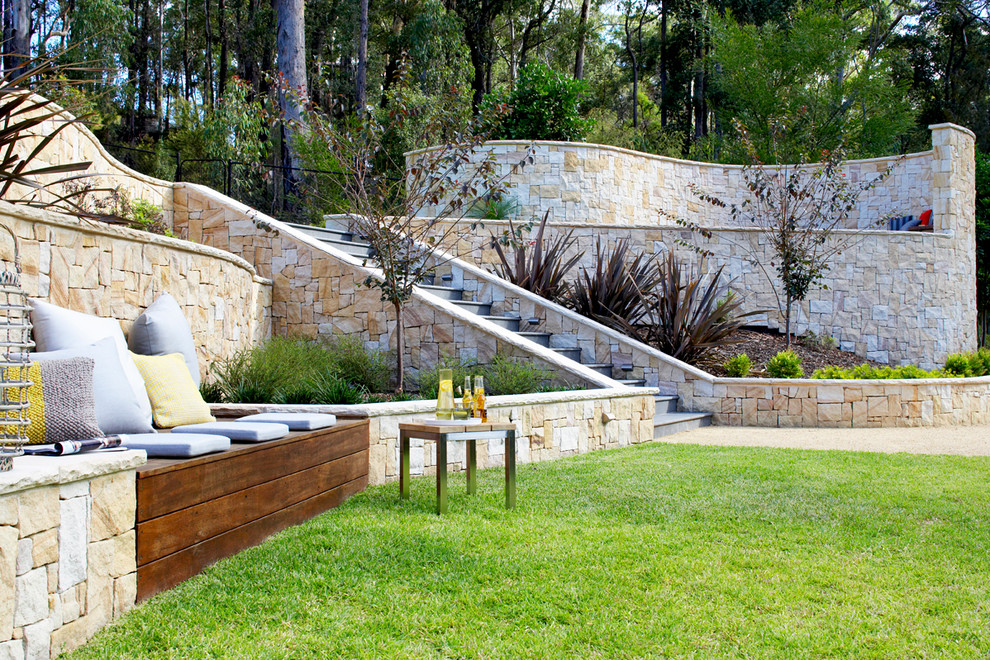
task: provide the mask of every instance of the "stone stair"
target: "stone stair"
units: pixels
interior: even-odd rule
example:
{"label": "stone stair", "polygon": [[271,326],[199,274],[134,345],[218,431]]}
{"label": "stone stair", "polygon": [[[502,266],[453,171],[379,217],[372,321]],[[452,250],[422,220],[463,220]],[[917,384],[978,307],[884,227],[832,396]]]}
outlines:
{"label": "stone stair", "polygon": [[684,412],[678,412],[678,396],[659,395],[655,396],[656,404],[654,419],[654,440],[665,436],[710,425],[712,413]]}
{"label": "stone stair", "polygon": [[[623,365],[617,366],[611,363],[585,363],[581,361],[581,349],[574,347],[552,348],[551,344],[552,334],[534,329],[540,324],[539,319],[522,319],[517,316],[506,315],[500,316],[491,314],[492,303],[465,299],[464,290],[449,286],[450,276],[443,276],[439,285],[431,278],[417,285],[423,290],[460,307],[516,334],[520,337],[544,347],[549,348],[563,357],[574,361],[628,386],[635,387],[645,386],[645,380],[617,377],[613,375],[617,370],[624,373],[632,370],[632,365]],[[374,255],[371,246],[347,230],[330,227],[324,228],[287,223],[292,227],[308,235],[356,257],[372,259]]]}

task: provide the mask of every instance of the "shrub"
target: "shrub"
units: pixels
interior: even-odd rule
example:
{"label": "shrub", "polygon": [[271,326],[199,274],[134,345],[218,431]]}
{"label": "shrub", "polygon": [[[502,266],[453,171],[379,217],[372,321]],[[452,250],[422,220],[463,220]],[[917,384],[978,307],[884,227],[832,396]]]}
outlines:
{"label": "shrub", "polygon": [[629,241],[625,239],[619,240],[611,251],[599,238],[596,242],[596,253],[594,271],[583,268],[564,303],[573,310],[604,325],[623,331],[634,328],[642,322],[646,313],[643,293],[654,289],[660,281],[659,266],[655,260],[642,253],[633,258],[629,258]]}
{"label": "shrub", "polygon": [[307,382],[307,388],[310,394],[310,403],[330,405],[348,405],[362,403],[364,399],[364,390],[330,370],[324,370],[312,376]]}
{"label": "shrub", "polygon": [[798,338],[798,341],[805,346],[810,348],[819,350],[834,349],[837,345],[836,339],[829,335],[819,335],[810,331]]}
{"label": "shrub", "polygon": [[965,354],[957,353],[948,356],[943,369],[948,375],[959,377],[968,377],[973,375],[969,356]]}
{"label": "shrub", "polygon": [[462,362],[451,359],[443,360],[435,369],[422,372],[418,380],[420,396],[425,399],[436,398],[439,380],[439,370],[443,368],[452,369],[455,394],[466,376],[483,375],[485,382],[485,388],[487,396],[534,393],[552,390],[553,371],[527,361],[496,355],[490,364],[478,365],[472,361]]}
{"label": "shrub", "polygon": [[792,351],[788,350],[781,351],[767,361],[766,366],[767,375],[772,378],[800,378],[805,375],[801,366],[802,358]]}
{"label": "shrub", "polygon": [[522,67],[514,89],[508,95],[496,93],[486,95],[481,109],[482,115],[497,114],[492,112],[495,107],[505,104],[510,110],[496,119],[494,125],[490,126],[492,139],[527,140],[581,141],[592,125],[591,121],[581,117],[579,109],[580,96],[586,90],[586,84],[569,76],[558,74],[542,63],[531,63]]}
{"label": "shrub", "polygon": [[326,391],[343,390],[336,380],[343,381],[359,393],[369,390],[382,391],[387,390],[392,368],[391,356],[387,352],[366,350],[359,339],[344,337],[316,341],[276,337],[256,347],[242,350],[227,360],[212,364],[209,383],[200,389],[209,402],[306,404],[311,403],[353,403],[354,397],[349,395],[325,395]]}
{"label": "shrub", "polygon": [[[527,242],[520,240],[521,229],[517,230],[510,220],[508,236],[499,239],[492,237],[492,245],[501,261],[496,267],[496,274],[509,282],[549,300],[558,300],[567,295],[568,288],[566,277],[584,254],[579,252],[567,259],[566,254],[570,251],[575,241],[572,230],[549,239],[544,238],[549,211],[543,217],[534,240]],[[511,264],[503,248],[503,244],[512,245],[513,249]]]}
{"label": "shrub", "polygon": [[725,361],[723,366],[729,376],[734,377],[744,377],[749,374],[751,367],[751,360],[744,352]]}
{"label": "shrub", "polygon": [[515,216],[519,210],[519,205],[515,198],[508,196],[496,195],[494,196],[486,196],[476,201],[472,206],[467,216],[472,218],[498,220],[508,220]]}
{"label": "shrub", "polygon": [[646,289],[643,297],[645,317],[650,323],[638,329],[627,326],[627,331],[632,331],[643,341],[676,358],[693,363],[700,361],[714,348],[736,343],[732,336],[744,325],[745,319],[758,312],[739,313],[741,299],[732,292],[719,296],[725,289],[722,279],[722,267],[717,270],[705,281],[688,273],[684,273],[672,253],[668,252],[661,264],[659,282],[653,290]]}
{"label": "shrub", "polygon": [[844,368],[836,366],[828,366],[815,370],[811,377],[815,379],[911,379],[948,377],[945,373],[939,370],[929,372],[914,365],[907,365],[896,367],[882,366],[877,368],[865,363],[851,368]]}

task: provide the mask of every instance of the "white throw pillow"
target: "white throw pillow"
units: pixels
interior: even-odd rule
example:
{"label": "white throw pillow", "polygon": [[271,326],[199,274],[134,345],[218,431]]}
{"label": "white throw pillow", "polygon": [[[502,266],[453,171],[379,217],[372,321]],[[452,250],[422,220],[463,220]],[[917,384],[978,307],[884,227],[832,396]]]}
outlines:
{"label": "white throw pillow", "polygon": [[143,380],[133,360],[129,357],[125,337],[118,321],[114,319],[94,316],[67,309],[36,299],[29,299],[32,307],[31,318],[37,350],[44,352],[85,347],[107,337],[112,338],[119,354],[122,369],[140,407],[141,415],[150,429],[152,422],[152,411]]}
{"label": "white throw pillow", "polygon": [[32,360],[40,361],[78,357],[88,357],[94,360],[94,384],[96,419],[102,431],[108,434],[128,434],[153,432],[153,428],[145,419],[141,402],[135,395],[123,369],[120,354],[112,337],[106,337],[88,346],[29,354]]}
{"label": "white throw pillow", "polygon": [[181,353],[197,388],[201,382],[199,366],[195,345],[190,326],[181,309],[173,297],[167,293],[163,293],[136,319],[131,328],[128,338],[129,349],[138,355],[159,356]]}

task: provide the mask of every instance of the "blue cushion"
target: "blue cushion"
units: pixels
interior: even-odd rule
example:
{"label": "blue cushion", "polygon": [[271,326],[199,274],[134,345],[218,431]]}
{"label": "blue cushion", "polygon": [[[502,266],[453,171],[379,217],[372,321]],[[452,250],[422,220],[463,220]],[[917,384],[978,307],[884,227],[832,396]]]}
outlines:
{"label": "blue cushion", "polygon": [[315,413],[271,412],[248,415],[234,421],[239,423],[252,422],[280,423],[287,425],[290,430],[296,431],[320,429],[336,425],[336,418],[334,414]]}
{"label": "blue cushion", "polygon": [[166,433],[143,433],[139,434],[121,434],[122,445],[131,449],[145,450],[149,457],[193,457],[208,453],[229,450],[231,443],[230,439],[221,435],[205,434],[188,434],[178,435]]}
{"label": "blue cushion", "polygon": [[210,422],[180,426],[173,428],[171,433],[217,434],[225,436],[236,442],[260,442],[277,439],[288,435],[289,427],[284,424],[253,422],[220,421],[222,422]]}

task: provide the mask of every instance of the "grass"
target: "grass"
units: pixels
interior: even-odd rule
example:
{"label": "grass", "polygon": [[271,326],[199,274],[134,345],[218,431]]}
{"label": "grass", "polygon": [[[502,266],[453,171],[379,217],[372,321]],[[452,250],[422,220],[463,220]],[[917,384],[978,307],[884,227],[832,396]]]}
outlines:
{"label": "grass", "polygon": [[500,470],[482,472],[477,496],[466,497],[459,474],[451,480],[450,515],[433,516],[434,490],[431,478],[413,480],[411,501],[400,501],[395,484],[372,488],[338,508],[213,567],[204,574],[146,603],[69,657],[461,658],[822,657],[986,657],[990,652],[990,496],[988,459],[713,447],[656,444],[591,454],[551,463],[519,466],[519,508],[504,511]]}

